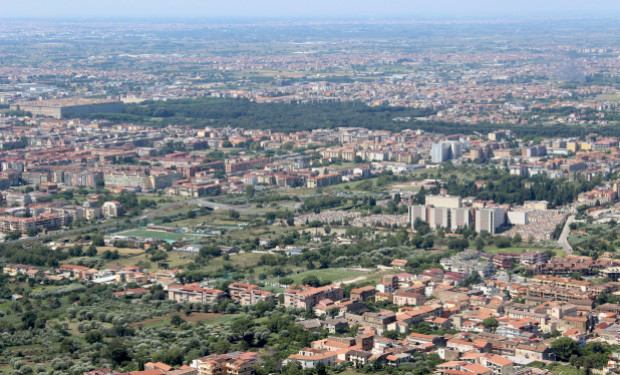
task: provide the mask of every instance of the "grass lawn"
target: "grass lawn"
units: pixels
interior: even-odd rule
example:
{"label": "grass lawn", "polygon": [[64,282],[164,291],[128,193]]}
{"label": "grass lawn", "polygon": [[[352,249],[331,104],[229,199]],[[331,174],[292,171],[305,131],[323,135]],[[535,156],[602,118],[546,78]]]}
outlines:
{"label": "grass lawn", "polygon": [[1,303],[0,306],[0,311],[4,313],[10,308],[11,302],[12,301],[6,301],[8,302]]}
{"label": "grass lawn", "polygon": [[568,365],[564,365],[557,363],[553,363],[546,367],[548,369],[554,374],[559,375],[579,375],[583,374],[583,371],[572,366]]}
{"label": "grass lawn", "polygon": [[144,253],[144,249],[134,248],[118,248],[111,246],[104,246],[102,247],[97,247],[98,254],[105,252],[106,250],[113,251],[118,251],[119,255],[122,256],[132,256],[139,255],[143,253]]}
{"label": "grass lawn", "polygon": [[[105,263],[103,268],[108,267],[112,265],[125,267],[130,266],[134,266],[140,263],[150,270],[159,270],[159,265],[150,261],[148,254],[144,253],[133,256],[126,256],[119,259],[111,260]],[[177,268],[187,264],[193,262],[195,255],[182,252],[167,252],[168,257],[166,261],[169,269]]]}
{"label": "grass lawn", "polygon": [[[325,269],[313,270],[307,271],[292,275],[286,276],[293,280],[295,284],[300,284],[302,279],[308,276],[313,275],[317,276],[321,282],[325,283],[329,283],[342,281],[356,278],[362,276],[368,275],[367,272],[351,270],[339,269],[334,268]],[[276,279],[272,281],[278,281]]]}

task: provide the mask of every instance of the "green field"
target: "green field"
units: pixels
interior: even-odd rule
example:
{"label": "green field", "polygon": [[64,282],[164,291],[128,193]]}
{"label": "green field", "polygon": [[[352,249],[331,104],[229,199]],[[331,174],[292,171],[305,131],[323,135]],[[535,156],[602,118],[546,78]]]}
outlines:
{"label": "green field", "polygon": [[161,240],[170,241],[177,241],[185,239],[199,239],[207,236],[205,235],[185,233],[179,233],[158,231],[148,230],[137,230],[131,230],[118,233],[116,234],[123,236],[128,236]]}
{"label": "green field", "polygon": [[313,275],[317,276],[321,282],[326,283],[338,282],[356,278],[365,275],[369,273],[360,271],[339,269],[330,268],[328,269],[324,269],[314,270],[303,272],[296,274],[287,276],[287,277],[293,279],[295,284],[300,284],[302,279],[308,276]]}

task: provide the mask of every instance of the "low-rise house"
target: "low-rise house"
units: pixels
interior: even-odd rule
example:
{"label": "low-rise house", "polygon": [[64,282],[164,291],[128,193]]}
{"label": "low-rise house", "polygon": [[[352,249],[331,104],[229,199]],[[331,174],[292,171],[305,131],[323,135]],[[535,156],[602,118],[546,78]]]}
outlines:
{"label": "low-rise house", "polygon": [[511,375],[514,371],[514,361],[499,355],[494,354],[472,353],[467,353],[460,358],[461,360],[470,362],[478,364],[490,369],[493,375]]}
{"label": "low-rise house", "polygon": [[351,290],[350,295],[351,300],[365,300],[370,297],[374,295],[376,291],[374,286],[363,286],[365,287],[355,288]]}
{"label": "low-rise house", "polygon": [[585,347],[586,343],[586,337],[585,333],[575,329],[570,329],[561,334],[565,337],[568,337],[572,339],[577,342],[579,347]]}
{"label": "low-rise house", "polygon": [[409,291],[399,291],[394,292],[393,303],[399,306],[412,305],[422,305],[426,300],[422,294]]}
{"label": "low-rise house", "polygon": [[320,363],[326,366],[331,366],[337,363],[338,359],[345,360],[348,350],[346,349],[339,351],[319,351],[303,349],[297,354],[290,355],[283,363],[283,365],[293,362],[299,363],[302,369],[314,369]]}
{"label": "low-rise house", "polygon": [[544,361],[546,360],[551,361],[555,361],[555,354],[551,348],[545,343],[538,344],[520,344],[516,346],[515,352],[515,356],[534,360],[539,361]]}
{"label": "low-rise house", "polygon": [[452,349],[458,352],[463,353],[474,351],[485,353],[491,352],[492,348],[491,344],[487,341],[481,339],[469,340],[455,338],[447,340],[446,345],[447,348]]}
{"label": "low-rise house", "polygon": [[9,264],[3,268],[3,274],[5,274],[9,276],[16,276],[19,274],[28,274],[30,270],[31,271],[35,271],[38,272],[37,268],[33,266],[21,264]]}
{"label": "low-rise house", "polygon": [[533,319],[528,318],[524,318],[517,320],[508,319],[504,318],[499,318],[499,326],[496,331],[499,335],[511,338],[517,337],[522,335],[526,333],[534,333],[538,332],[538,328],[539,322]]}

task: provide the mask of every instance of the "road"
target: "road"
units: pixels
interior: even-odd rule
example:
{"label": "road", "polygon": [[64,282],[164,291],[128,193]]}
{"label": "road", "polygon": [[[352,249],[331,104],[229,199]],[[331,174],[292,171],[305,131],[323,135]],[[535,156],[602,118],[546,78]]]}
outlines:
{"label": "road", "polygon": [[565,223],[564,227],[559,238],[557,242],[563,249],[567,254],[572,254],[573,252],[572,246],[570,245],[568,241],[568,237],[570,233],[570,224],[572,224],[575,218],[575,215],[570,215],[567,219]]}

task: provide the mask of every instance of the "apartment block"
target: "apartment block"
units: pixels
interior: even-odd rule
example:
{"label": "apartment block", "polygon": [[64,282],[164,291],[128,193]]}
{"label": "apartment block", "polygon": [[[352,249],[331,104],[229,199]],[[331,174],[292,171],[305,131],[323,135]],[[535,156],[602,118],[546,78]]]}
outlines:
{"label": "apartment block", "polygon": [[312,188],[316,188],[328,186],[340,183],[342,182],[342,177],[340,173],[333,173],[320,176],[315,176],[308,178],[307,183],[307,187]]}
{"label": "apartment block", "polygon": [[262,300],[266,300],[270,299],[275,298],[275,294],[271,292],[261,290],[259,286],[253,284],[237,283],[233,283],[228,286],[230,295],[233,300],[237,300],[243,305],[252,305]]}
{"label": "apartment block", "polygon": [[218,355],[215,354],[193,360],[190,365],[190,367],[198,369],[200,375],[254,375],[254,367],[258,362],[258,353],[244,352],[234,352]]}
{"label": "apartment block", "polygon": [[475,231],[479,233],[485,231],[491,234],[494,234],[497,228],[498,228],[505,223],[505,212],[503,208],[483,208],[475,210]]}
{"label": "apartment block", "polygon": [[5,233],[13,231],[18,231],[25,234],[30,229],[36,229],[47,232],[47,231],[60,229],[62,225],[62,218],[56,214],[50,213],[46,213],[32,217],[1,216],[0,217],[0,232]]}
{"label": "apartment block", "polygon": [[344,291],[340,286],[334,285],[326,285],[328,286],[318,287],[318,288],[306,286],[292,286],[285,290],[284,295],[284,306],[304,309],[308,309],[315,305],[320,301],[324,299],[330,299],[333,301],[337,301],[344,298]]}
{"label": "apartment block", "polygon": [[225,167],[226,173],[236,173],[246,171],[254,168],[255,167],[260,167],[262,168],[271,162],[269,158],[260,158],[256,159],[242,161],[235,161],[227,163]]}
{"label": "apartment block", "polygon": [[194,284],[180,285],[170,285],[168,291],[169,299],[178,302],[189,302],[208,303],[212,303],[222,298],[226,298],[226,293],[220,290],[210,289],[200,287],[198,283],[192,283]]}

